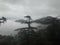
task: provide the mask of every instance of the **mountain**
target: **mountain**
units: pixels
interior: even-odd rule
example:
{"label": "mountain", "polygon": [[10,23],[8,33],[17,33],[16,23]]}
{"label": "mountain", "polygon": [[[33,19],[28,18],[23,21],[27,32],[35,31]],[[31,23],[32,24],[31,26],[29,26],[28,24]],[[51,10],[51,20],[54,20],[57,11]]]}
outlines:
{"label": "mountain", "polygon": [[[56,18],[57,17],[48,16],[40,19],[33,20],[35,21],[33,22],[44,24],[49,24],[53,21],[58,19]],[[60,19],[57,20],[59,20],[60,22]]]}

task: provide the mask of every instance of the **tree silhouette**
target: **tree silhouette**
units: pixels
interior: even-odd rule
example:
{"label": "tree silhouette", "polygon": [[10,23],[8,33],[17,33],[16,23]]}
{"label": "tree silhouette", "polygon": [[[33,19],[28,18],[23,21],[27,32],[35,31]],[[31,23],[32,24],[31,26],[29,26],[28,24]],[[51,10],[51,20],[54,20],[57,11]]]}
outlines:
{"label": "tree silhouette", "polygon": [[31,23],[33,23],[31,20],[33,19],[29,16],[26,16],[24,17],[28,19],[26,20],[21,20],[18,22],[24,23],[28,25],[28,27],[20,28],[15,30],[28,30],[29,31],[33,29],[38,29],[35,27],[31,27]]}
{"label": "tree silhouette", "polygon": [[[0,19],[0,23],[3,23],[8,20],[4,17],[3,17],[1,18]],[[2,20],[2,21],[1,22],[1,20]]]}
{"label": "tree silhouette", "polygon": [[59,44],[60,45],[60,19],[59,19],[56,17],[48,16],[44,18],[39,19],[41,20],[36,20],[35,22],[47,25],[49,26],[46,28],[47,34],[47,38],[49,42],[52,42],[52,45],[58,45]]}
{"label": "tree silhouette", "polygon": [[[24,23],[28,25],[28,27],[27,27],[16,29],[17,30],[15,31],[20,30],[18,33],[18,34],[20,38],[18,38],[22,41],[20,42],[25,42],[22,44],[20,45],[26,45],[24,44],[28,45],[32,45],[33,40],[32,42],[33,39],[33,35],[35,35],[35,34],[34,30],[38,28],[34,27],[32,27],[31,24],[32,22],[33,24],[31,16],[26,16],[24,17],[28,19],[26,20],[20,20],[21,23]],[[24,37],[25,37],[25,38],[24,39]],[[22,39],[23,39],[24,40],[22,40]]]}

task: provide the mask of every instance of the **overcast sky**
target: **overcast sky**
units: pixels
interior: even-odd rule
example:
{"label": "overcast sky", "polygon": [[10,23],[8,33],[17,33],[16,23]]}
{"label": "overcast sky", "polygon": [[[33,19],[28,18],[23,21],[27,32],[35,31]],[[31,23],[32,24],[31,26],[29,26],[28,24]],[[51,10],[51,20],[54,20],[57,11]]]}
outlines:
{"label": "overcast sky", "polygon": [[34,19],[38,18],[49,15],[55,16],[59,16],[60,14],[60,0],[0,0],[0,17],[3,16],[5,16],[11,18],[23,18],[23,16],[28,15],[32,16]]}

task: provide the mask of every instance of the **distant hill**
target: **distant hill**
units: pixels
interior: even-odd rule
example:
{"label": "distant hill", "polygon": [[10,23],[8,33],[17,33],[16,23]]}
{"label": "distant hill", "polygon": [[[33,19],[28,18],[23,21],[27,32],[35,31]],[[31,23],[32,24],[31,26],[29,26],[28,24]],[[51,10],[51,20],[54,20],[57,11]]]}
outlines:
{"label": "distant hill", "polygon": [[[56,17],[48,16],[40,19],[33,20],[35,21],[33,22],[44,24],[49,24],[55,19],[56,19]],[[60,19],[57,18],[59,21],[60,21]]]}

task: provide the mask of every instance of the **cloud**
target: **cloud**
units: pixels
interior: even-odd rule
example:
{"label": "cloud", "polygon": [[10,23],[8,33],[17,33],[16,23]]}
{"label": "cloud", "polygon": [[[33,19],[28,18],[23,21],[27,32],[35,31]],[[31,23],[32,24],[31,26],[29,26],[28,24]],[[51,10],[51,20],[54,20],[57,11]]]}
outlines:
{"label": "cloud", "polygon": [[25,15],[30,15],[35,19],[39,17],[39,18],[45,16],[50,15],[54,16],[55,15],[56,16],[60,14],[59,11],[60,13],[60,7],[59,3],[60,5],[60,0],[0,0],[0,16],[12,17],[21,18]]}

